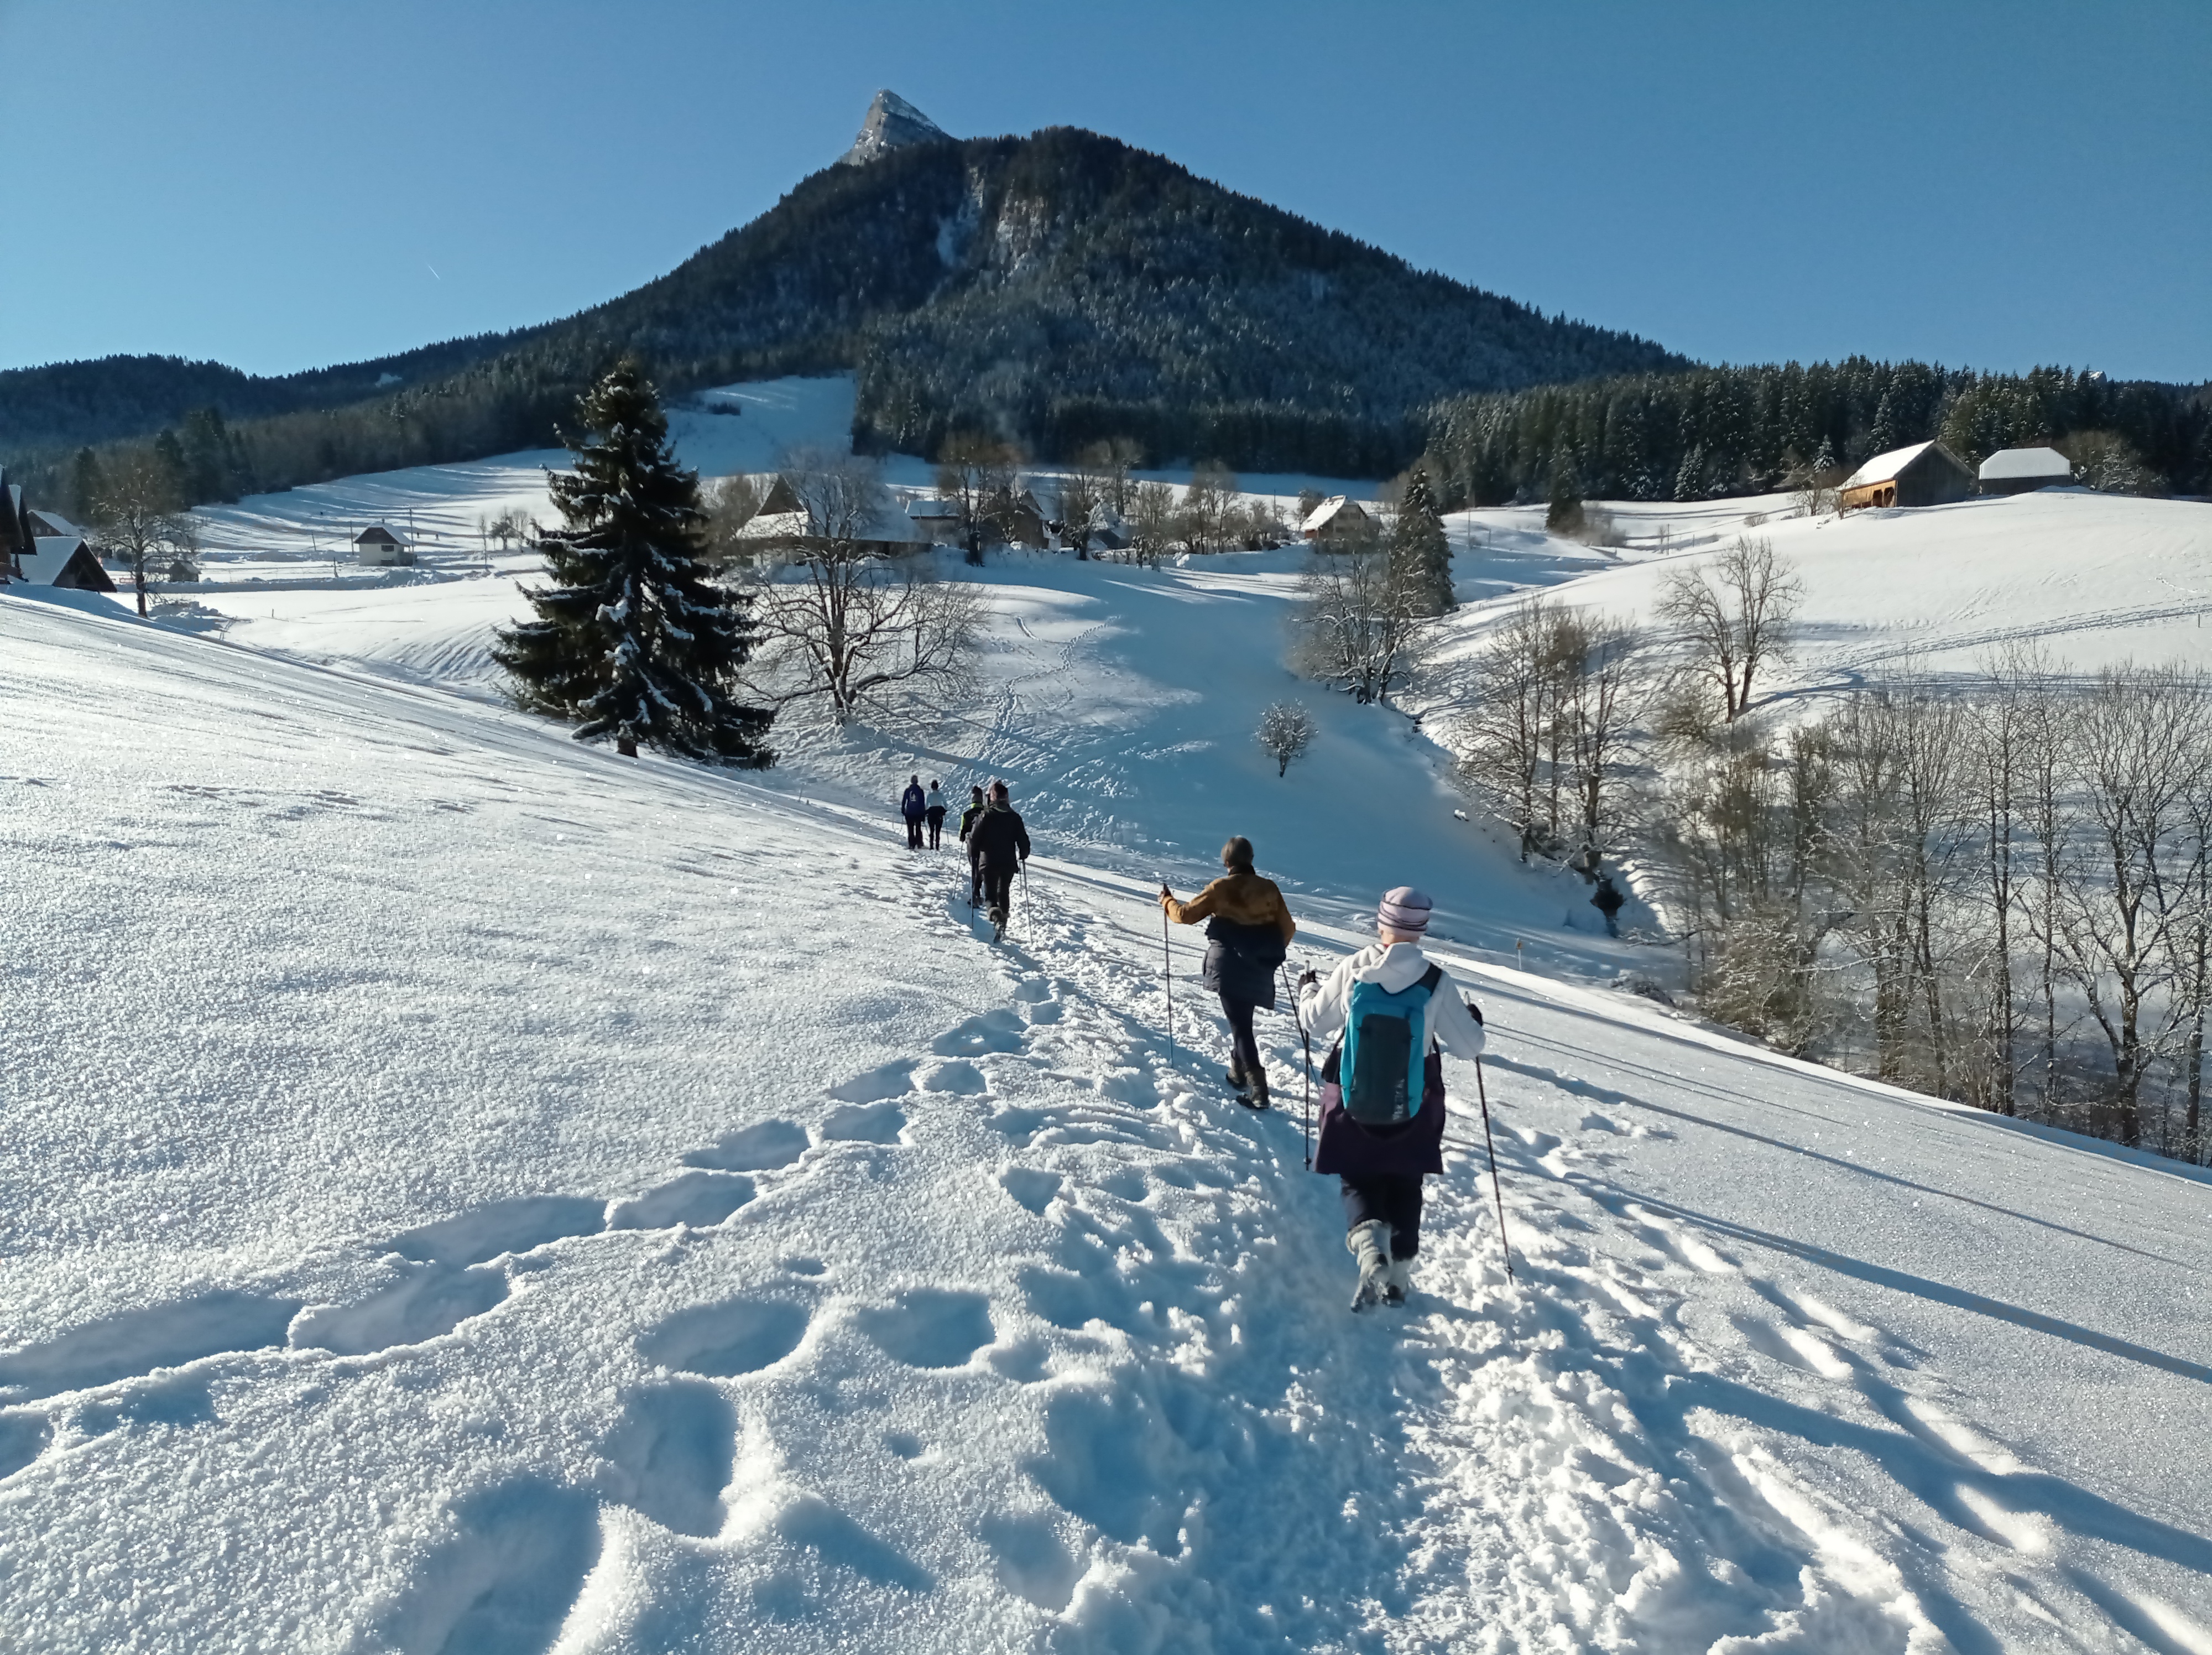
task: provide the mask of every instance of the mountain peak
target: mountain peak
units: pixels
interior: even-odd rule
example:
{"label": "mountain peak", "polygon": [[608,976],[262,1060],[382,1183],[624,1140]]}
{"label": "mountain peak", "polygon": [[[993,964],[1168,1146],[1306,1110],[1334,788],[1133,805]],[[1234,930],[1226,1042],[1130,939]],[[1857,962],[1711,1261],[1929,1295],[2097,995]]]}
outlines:
{"label": "mountain peak", "polygon": [[921,142],[947,138],[947,135],[915,106],[887,88],[877,91],[853,145],[840,159],[840,164],[859,165],[872,160],[891,149]]}

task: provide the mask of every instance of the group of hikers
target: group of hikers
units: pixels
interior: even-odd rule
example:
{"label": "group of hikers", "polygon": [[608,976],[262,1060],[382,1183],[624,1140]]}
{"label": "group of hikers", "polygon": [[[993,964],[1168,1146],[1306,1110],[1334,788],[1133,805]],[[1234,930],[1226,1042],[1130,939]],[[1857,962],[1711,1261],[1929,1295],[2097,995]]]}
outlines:
{"label": "group of hikers", "polygon": [[[1481,1013],[1421,950],[1434,905],[1421,890],[1400,885],[1382,897],[1376,916],[1377,940],[1342,960],[1326,977],[1310,969],[1298,977],[1294,1009],[1305,1038],[1336,1037],[1320,1072],[1320,1120],[1312,1170],[1339,1177],[1348,1246],[1359,1269],[1352,1308],[1406,1303],[1419,1242],[1425,1177],[1440,1173],[1446,1110],[1442,1054],[1477,1061],[1486,1047]],[[1231,1037],[1227,1082],[1241,1102],[1256,1110],[1270,1107],[1270,1083],[1253,1027],[1256,1012],[1277,1007],[1277,988],[1297,928],[1278,885],[1257,874],[1250,841],[1232,837],[1220,851],[1224,873],[1186,904],[1163,884],[1158,897],[1168,922],[1206,926],[1203,981],[1218,997]],[[1012,879],[1031,854],[1029,837],[1002,779],[973,788],[957,832],[970,857],[970,906],[986,903],[996,933],[1004,933]],[[939,782],[913,776],[900,800],[910,848],[937,847],[945,812]]]}
{"label": "group of hikers", "polygon": [[[986,907],[995,934],[1002,934],[1011,912],[1011,885],[1030,855],[1031,845],[1021,816],[1012,808],[1008,787],[1003,780],[994,780],[987,789],[982,785],[972,786],[970,801],[959,819],[958,842],[966,847],[970,866],[969,907]],[[900,812],[908,829],[908,849],[924,849],[923,829],[927,824],[928,849],[941,849],[941,829],[947,812],[939,780],[933,777],[925,791],[917,773],[911,776],[900,800]]]}
{"label": "group of hikers", "polygon": [[[1440,1173],[1446,1110],[1441,1053],[1476,1061],[1486,1045],[1480,1013],[1421,948],[1432,911],[1432,899],[1414,887],[1400,885],[1382,896],[1376,912],[1376,940],[1342,961],[1325,977],[1310,968],[1297,979],[1295,1014],[1306,1038],[1338,1037],[1322,1068],[1320,1124],[1311,1168],[1339,1177],[1346,1223],[1346,1244],[1359,1266],[1352,1306],[1405,1304],[1418,1251],[1425,1177]],[[1158,898],[1169,922],[1207,926],[1203,980],[1219,999],[1231,1035],[1228,1084],[1249,1108],[1270,1107],[1269,1082],[1254,1031],[1255,1013],[1277,1006],[1276,983],[1297,928],[1277,885],[1256,873],[1251,842],[1239,835],[1222,847],[1224,874],[1185,904],[1164,885]]]}

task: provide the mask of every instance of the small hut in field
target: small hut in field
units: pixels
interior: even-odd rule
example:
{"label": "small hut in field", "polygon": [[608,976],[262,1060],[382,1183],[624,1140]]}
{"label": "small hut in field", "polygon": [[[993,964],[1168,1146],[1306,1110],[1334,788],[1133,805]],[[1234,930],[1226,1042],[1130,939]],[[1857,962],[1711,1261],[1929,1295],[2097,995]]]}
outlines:
{"label": "small hut in field", "polygon": [[1985,496],[2011,495],[2073,482],[2071,465],[2057,448],[2043,446],[2006,448],[1991,454],[1978,468],[1979,492]]}

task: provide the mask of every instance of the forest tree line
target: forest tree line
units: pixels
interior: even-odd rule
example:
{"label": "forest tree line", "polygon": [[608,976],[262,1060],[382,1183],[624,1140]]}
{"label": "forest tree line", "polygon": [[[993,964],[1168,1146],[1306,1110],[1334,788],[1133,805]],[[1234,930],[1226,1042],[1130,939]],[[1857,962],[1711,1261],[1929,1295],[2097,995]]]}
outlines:
{"label": "forest tree line", "polygon": [[1455,399],[1432,409],[1427,432],[1432,466],[1450,505],[1489,505],[1559,498],[1688,501],[1778,491],[1809,475],[1833,484],[1875,453],[1937,438],[1971,468],[2000,448],[2098,438],[2106,485],[2130,492],[2212,492],[2212,387],[2112,381],[2097,374],[2042,368],[2024,374],[1987,374],[1914,362],[1886,363],[1855,356],[1836,363],[1705,368],[1681,374],[1618,378]]}

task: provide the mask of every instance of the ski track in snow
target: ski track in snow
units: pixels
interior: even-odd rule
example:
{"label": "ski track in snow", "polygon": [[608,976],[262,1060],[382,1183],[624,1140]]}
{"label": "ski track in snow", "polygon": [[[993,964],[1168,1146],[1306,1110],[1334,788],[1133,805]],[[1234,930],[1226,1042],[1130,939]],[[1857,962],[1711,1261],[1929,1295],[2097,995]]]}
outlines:
{"label": "ski track in snow", "polygon": [[[1492,1017],[1490,1087],[1517,1285],[1505,1282],[1469,1073],[1452,1064],[1455,1150],[1432,1191],[1413,1305],[1353,1317],[1334,1186],[1302,1168],[1297,1038],[1284,1014],[1262,1019],[1279,1109],[1254,1117],[1225,1099],[1219,1021],[1179,974],[1174,1050],[1164,1040],[1156,916],[1136,868],[1037,862],[1000,949],[967,909],[957,857],[909,855],[841,808],[653,761],[627,768],[517,716],[44,605],[0,600],[0,676],[11,710],[0,897],[9,916],[7,1215],[0,1233],[0,1622],[14,1647],[471,1650],[2195,1650],[2212,1647],[2212,1555],[2201,1484],[2212,1360],[2205,1324],[2204,1183],[1745,1050],[1617,997],[1553,986],[1441,948]],[[1035,709],[1014,697],[996,727],[1018,741]],[[1356,942],[1322,919],[1300,951]]]}

